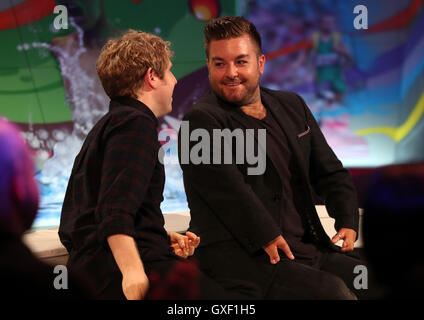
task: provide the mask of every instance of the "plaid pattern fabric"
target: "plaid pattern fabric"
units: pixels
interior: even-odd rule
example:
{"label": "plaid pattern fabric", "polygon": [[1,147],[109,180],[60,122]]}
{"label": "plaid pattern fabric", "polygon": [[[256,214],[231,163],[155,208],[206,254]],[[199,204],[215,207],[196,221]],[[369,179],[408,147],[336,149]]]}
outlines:
{"label": "plaid pattern fabric", "polygon": [[101,248],[109,258],[111,254],[107,241],[108,237],[115,234],[124,234],[134,237],[143,261],[161,260],[172,256],[168,237],[164,228],[164,220],[160,207],[165,179],[163,166],[158,160],[159,143],[157,129],[158,121],[150,109],[142,103],[129,97],[119,97],[111,101],[109,111],[94,127],[87,136],[80,152],[76,158],[68,185],[62,210],[59,232],[60,239],[70,254],[69,262],[86,265],[91,256],[90,252],[96,252],[96,261],[103,261],[98,255]]}

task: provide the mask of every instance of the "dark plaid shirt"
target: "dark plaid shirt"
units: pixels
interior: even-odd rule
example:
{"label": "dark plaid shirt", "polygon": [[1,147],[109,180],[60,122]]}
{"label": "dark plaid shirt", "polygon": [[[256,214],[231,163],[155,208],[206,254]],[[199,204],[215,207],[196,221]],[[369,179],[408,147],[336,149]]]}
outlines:
{"label": "dark plaid shirt", "polygon": [[160,207],[164,185],[164,167],[158,160],[158,151],[160,147],[157,130],[158,120],[149,108],[139,101],[126,97],[119,97],[111,101],[109,111],[94,127],[88,135],[75,161],[68,185],[62,211],[59,233],[60,239],[70,254],[68,266],[75,266],[97,277],[100,282],[110,276],[110,272],[118,270],[107,242],[108,237],[115,234],[125,234],[134,238],[143,261],[153,261],[173,258],[169,244],[169,239],[164,228],[164,220]]}

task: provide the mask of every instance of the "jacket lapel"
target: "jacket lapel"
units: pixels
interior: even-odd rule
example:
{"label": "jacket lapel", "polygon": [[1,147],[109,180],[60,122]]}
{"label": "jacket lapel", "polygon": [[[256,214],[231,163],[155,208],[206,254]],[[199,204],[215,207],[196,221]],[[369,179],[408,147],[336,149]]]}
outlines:
{"label": "jacket lapel", "polygon": [[[230,116],[232,120],[238,123],[238,126],[233,126],[235,127],[231,128],[233,130],[240,127],[240,125],[243,129],[245,126],[245,121],[244,123],[243,119],[245,116],[240,108],[236,107],[234,107],[229,110]],[[271,161],[273,165],[281,180],[282,178],[277,168],[275,161],[272,157],[268,152],[266,152],[266,145],[264,146],[261,145],[258,139],[258,134],[254,134],[254,139],[256,143],[258,146],[258,151],[260,147],[263,150],[265,150],[267,158]]]}
{"label": "jacket lapel", "polygon": [[304,165],[304,158],[300,149],[298,139],[297,132],[290,121],[290,118],[287,113],[283,102],[282,102],[268,93],[261,90],[261,97],[262,101],[266,106],[268,111],[270,111],[281,128],[286,135],[289,146],[292,153],[295,158],[295,163],[299,165],[302,172],[306,174],[306,169]]}
{"label": "jacket lapel", "polygon": [[[302,173],[307,174],[302,153],[299,147],[297,132],[289,120],[290,118],[285,110],[284,103],[265,91],[261,89],[261,98],[266,107],[272,114],[283,131],[286,135],[290,150],[295,158],[295,162],[299,165]],[[244,117],[243,111],[239,108],[231,105],[215,96],[222,108],[227,110],[232,120],[239,124],[229,129],[233,130],[241,126],[244,127],[243,117]],[[275,159],[273,159],[271,155],[267,153],[267,156],[271,161],[276,169]],[[257,143],[259,143],[257,136],[255,133],[254,138]],[[279,176],[281,180],[283,177]]]}

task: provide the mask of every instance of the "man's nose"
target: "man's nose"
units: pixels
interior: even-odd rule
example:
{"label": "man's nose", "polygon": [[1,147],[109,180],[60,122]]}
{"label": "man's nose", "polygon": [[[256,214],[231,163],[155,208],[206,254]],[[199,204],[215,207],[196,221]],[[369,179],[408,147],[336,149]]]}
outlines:
{"label": "man's nose", "polygon": [[237,67],[233,64],[231,63],[227,65],[226,72],[225,76],[232,79],[238,76],[238,72]]}

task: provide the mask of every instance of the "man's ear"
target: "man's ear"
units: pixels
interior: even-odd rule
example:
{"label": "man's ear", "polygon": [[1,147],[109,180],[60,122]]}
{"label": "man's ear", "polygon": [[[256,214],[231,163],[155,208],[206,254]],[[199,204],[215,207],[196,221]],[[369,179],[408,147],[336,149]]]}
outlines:
{"label": "man's ear", "polygon": [[259,57],[258,61],[259,65],[259,71],[261,75],[262,75],[264,71],[264,67],[265,65],[266,59],[264,54],[261,54]]}
{"label": "man's ear", "polygon": [[208,72],[208,77],[210,81],[210,67],[209,62],[210,62],[208,58],[206,60]]}
{"label": "man's ear", "polygon": [[159,77],[155,71],[150,67],[147,71],[144,78],[144,85],[145,85],[144,89],[148,89],[149,90],[154,89],[158,86],[160,78]]}

